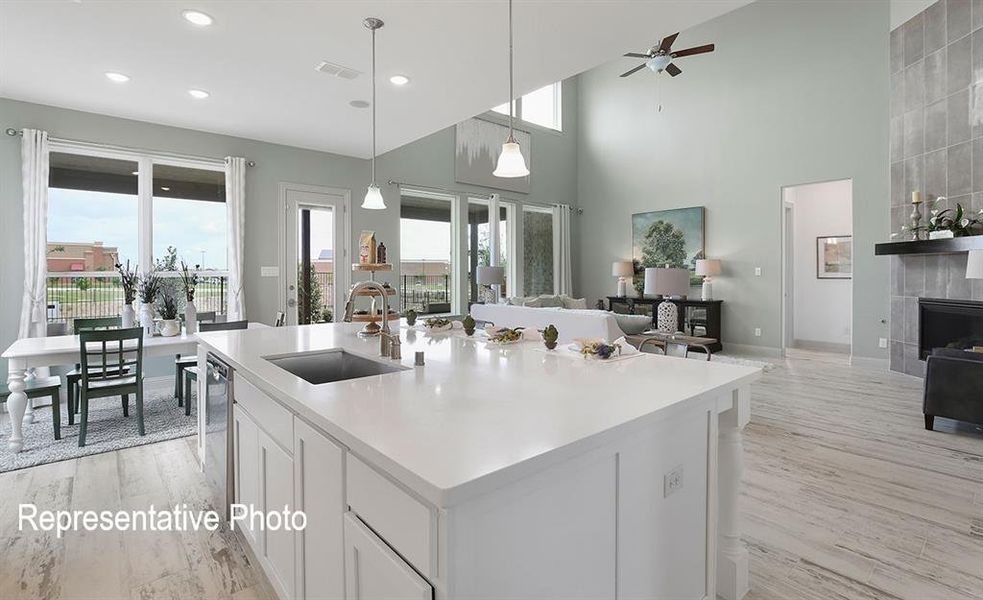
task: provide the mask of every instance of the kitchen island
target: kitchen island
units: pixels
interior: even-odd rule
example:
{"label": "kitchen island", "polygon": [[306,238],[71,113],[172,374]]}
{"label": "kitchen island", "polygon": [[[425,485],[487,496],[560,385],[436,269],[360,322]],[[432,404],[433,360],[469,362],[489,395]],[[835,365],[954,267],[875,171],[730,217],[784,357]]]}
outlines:
{"label": "kitchen island", "polygon": [[[300,533],[240,528],[281,597],[490,599],[523,598],[740,598],[747,592],[747,552],[740,539],[737,504],[742,464],[741,430],[749,419],[749,385],[761,374],[757,368],[650,355],[601,363],[545,351],[536,341],[501,348],[458,332],[430,334],[403,326],[400,331],[403,357],[399,362],[378,356],[379,339],[357,337],[358,324],[331,324],[200,334],[199,363],[209,352],[234,369],[235,501],[268,510],[299,509],[308,515],[308,528]],[[342,358],[356,370],[381,363],[394,372],[313,384],[318,371],[342,373]],[[425,353],[425,366],[413,366],[416,351]]]}

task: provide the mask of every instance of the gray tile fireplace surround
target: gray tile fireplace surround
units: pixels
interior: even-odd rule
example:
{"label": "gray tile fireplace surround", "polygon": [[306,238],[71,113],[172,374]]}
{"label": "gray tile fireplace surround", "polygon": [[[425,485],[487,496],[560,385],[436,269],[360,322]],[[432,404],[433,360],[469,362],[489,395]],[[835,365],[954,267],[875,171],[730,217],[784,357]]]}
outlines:
{"label": "gray tile fireplace surround", "polygon": [[983,300],[983,280],[969,280],[965,279],[966,254],[891,256],[890,369],[921,377],[924,373],[924,361],[919,360],[918,353],[919,344],[918,333],[918,298],[959,299]]}
{"label": "gray tile fireplace surround", "polygon": [[[909,217],[911,191],[920,190],[928,199],[946,195],[949,199],[942,209],[960,202],[965,209],[975,211],[983,208],[983,0],[940,0],[892,32],[890,38],[891,98],[890,144],[891,231],[896,232]],[[966,254],[891,256],[890,369],[923,377],[924,363],[918,359],[918,297],[983,300],[983,280],[965,280]]]}

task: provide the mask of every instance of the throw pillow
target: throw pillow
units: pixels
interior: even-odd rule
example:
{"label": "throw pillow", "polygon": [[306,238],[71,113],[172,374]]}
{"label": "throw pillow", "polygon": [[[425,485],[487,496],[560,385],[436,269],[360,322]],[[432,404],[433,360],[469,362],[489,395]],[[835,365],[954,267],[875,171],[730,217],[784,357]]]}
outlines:
{"label": "throw pillow", "polygon": [[569,296],[565,295],[561,295],[560,297],[563,303],[563,307],[567,309],[587,309],[587,303],[586,298],[573,298]]}
{"label": "throw pillow", "polygon": [[538,307],[564,308],[564,302],[560,296],[548,295],[544,294],[535,299],[539,302]]}

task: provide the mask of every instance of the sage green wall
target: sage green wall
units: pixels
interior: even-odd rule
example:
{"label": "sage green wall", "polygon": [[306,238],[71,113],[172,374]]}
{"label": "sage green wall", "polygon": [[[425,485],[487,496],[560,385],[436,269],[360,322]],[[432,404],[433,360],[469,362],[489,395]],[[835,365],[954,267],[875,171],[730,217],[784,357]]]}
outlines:
{"label": "sage green wall", "polygon": [[[352,189],[353,230],[374,229],[387,238],[397,237],[398,217],[394,211],[364,211],[359,206],[369,176],[368,161],[360,159],[238,138],[4,99],[0,98],[0,126],[46,129],[52,137],[209,157],[243,156],[257,163],[248,169],[246,177],[245,252],[244,263],[247,318],[269,323],[278,309],[281,288],[276,278],[260,278],[260,267],[277,265],[277,223],[275,210],[278,198],[278,184],[282,181]],[[19,139],[0,135],[0,250],[4,259],[0,262],[0,347],[5,348],[16,338],[23,281],[23,237]]]}
{"label": "sage green wall", "polygon": [[[579,270],[580,292],[592,299],[609,294],[615,287],[610,262],[630,256],[632,213],[688,206],[706,206],[706,254],[723,260],[723,274],[714,280],[714,296],[724,300],[724,341],[779,349],[781,334],[781,186],[849,178],[853,180],[854,262],[853,308],[854,356],[884,359],[888,354],[878,347],[878,338],[888,337],[888,263],[873,256],[873,244],[887,239],[888,184],[889,2],[881,1],[782,2],[761,0],[681,33],[677,47],[716,42],[716,53],[678,60],[682,76],[657,79],[645,71],[623,80],[617,76],[635,63],[622,58],[580,75],[578,167],[577,175],[582,237],[576,242],[574,265]],[[660,89],[664,111],[656,111]],[[754,327],[762,328],[762,337],[754,337]],[[763,268],[761,277],[753,275],[756,266]]]}

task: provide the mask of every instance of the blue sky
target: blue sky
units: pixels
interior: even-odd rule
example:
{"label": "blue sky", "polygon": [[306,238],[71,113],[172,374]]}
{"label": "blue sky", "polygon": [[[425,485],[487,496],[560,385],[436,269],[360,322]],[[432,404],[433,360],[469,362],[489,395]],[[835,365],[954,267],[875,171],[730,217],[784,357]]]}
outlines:
{"label": "blue sky", "polygon": [[[118,246],[121,259],[136,263],[138,258],[138,243],[137,198],[130,195],[51,188],[49,192],[48,223],[48,242],[67,242],[87,243],[101,240],[106,246]],[[153,252],[155,258],[162,257],[168,244],[178,248],[178,256],[190,265],[202,264],[205,269],[226,269],[226,219],[224,203],[164,198],[155,198],[153,208],[154,232]]]}

